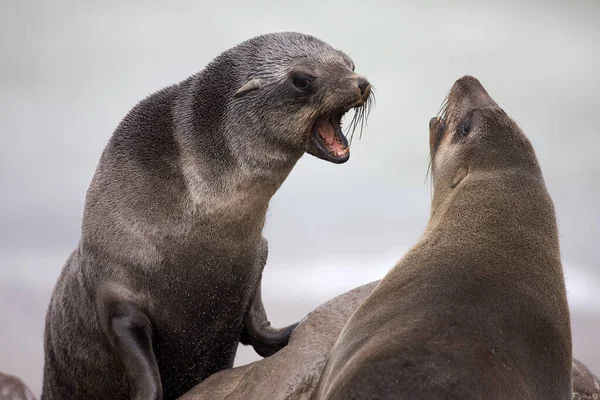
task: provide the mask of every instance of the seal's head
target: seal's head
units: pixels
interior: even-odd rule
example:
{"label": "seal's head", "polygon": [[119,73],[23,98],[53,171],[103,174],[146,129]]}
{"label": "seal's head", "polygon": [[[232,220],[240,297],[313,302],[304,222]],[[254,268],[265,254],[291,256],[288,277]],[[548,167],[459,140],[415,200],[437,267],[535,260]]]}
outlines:
{"label": "seal's head", "polygon": [[232,89],[229,105],[229,126],[235,120],[244,125],[249,135],[259,133],[263,142],[270,144],[269,157],[273,156],[274,150],[299,156],[305,151],[319,158],[335,163],[343,163],[349,159],[349,144],[342,131],[341,120],[345,113],[354,108],[355,112],[354,126],[364,121],[372,96],[371,85],[366,78],[354,72],[354,63],[347,55],[313,36],[291,32],[282,32],[255,37],[224,53],[222,59],[235,61],[235,76],[231,77],[235,84]]}
{"label": "seal's head", "polygon": [[456,188],[469,174],[478,171],[500,171],[512,168],[518,168],[522,171],[529,171],[533,173],[540,173],[532,145],[518,126],[490,96],[478,80],[471,76],[464,76],[455,82],[442,107],[440,115],[431,119],[429,124],[431,169],[433,179],[434,193]]}

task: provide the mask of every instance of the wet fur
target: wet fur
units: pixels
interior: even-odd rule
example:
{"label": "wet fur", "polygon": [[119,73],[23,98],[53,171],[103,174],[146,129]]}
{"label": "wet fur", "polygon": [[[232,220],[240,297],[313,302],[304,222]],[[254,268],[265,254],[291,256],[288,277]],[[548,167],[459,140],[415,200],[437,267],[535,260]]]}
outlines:
{"label": "wet fur", "polygon": [[[431,144],[434,193],[429,224],[421,239],[386,276],[350,319],[333,349],[313,399],[341,400],[364,399],[408,399],[565,400],[571,398],[571,341],[570,324],[554,209],[531,144],[515,123],[488,95],[476,79],[468,76],[456,82],[452,91],[441,137],[436,121],[431,122]],[[471,112],[473,130],[466,136],[457,135],[457,126]],[[453,187],[457,174],[464,174],[465,166],[469,172]]]}
{"label": "wet fur", "polygon": [[[254,38],[221,54],[202,71],[181,82],[153,94],[135,106],[121,122],[105,148],[87,194],[80,242],[64,267],[56,285],[47,313],[45,336],[45,361],[42,399],[98,399],[161,398],[174,399],[211,374],[232,366],[238,341],[252,342],[251,336],[243,337],[244,319],[257,292],[267,255],[267,244],[261,234],[269,201],[306,149],[313,118],[333,107],[349,109],[357,100],[352,61],[348,56],[311,36],[294,33],[277,33]],[[292,68],[312,68],[321,76],[310,95],[290,92],[286,81]],[[234,93],[251,79],[258,77],[262,85],[235,98]],[[115,348],[130,350],[124,362]],[[269,354],[286,344],[278,344],[264,353]]]}

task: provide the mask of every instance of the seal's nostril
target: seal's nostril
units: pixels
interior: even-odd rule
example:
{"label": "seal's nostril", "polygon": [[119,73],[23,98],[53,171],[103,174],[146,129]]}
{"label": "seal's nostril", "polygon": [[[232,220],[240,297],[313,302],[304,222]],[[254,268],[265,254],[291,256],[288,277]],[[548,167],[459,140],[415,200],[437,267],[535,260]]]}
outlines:
{"label": "seal's nostril", "polygon": [[370,85],[368,81],[367,80],[363,78],[359,78],[358,81],[358,86],[361,91],[361,95],[365,95],[364,94],[366,90],[369,86]]}

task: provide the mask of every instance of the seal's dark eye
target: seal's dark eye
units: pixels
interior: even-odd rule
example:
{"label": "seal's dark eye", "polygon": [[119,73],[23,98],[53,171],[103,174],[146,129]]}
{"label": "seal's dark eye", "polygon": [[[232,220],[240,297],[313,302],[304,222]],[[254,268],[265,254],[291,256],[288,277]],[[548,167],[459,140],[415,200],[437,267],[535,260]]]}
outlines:
{"label": "seal's dark eye", "polygon": [[304,90],[308,88],[312,82],[312,79],[308,77],[301,75],[295,75],[292,80],[294,85],[295,86],[299,89]]}
{"label": "seal's dark eye", "polygon": [[471,118],[467,117],[458,125],[457,129],[457,133],[462,136],[466,136],[469,132],[471,127]]}

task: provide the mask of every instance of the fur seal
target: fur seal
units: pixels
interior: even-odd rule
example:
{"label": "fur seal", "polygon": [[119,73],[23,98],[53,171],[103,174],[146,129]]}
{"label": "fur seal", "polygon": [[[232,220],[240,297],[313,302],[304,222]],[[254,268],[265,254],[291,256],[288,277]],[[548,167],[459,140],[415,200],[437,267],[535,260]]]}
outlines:
{"label": "fur seal", "polygon": [[17,377],[0,373],[0,400],[36,400],[33,394],[27,386]]}
{"label": "fur seal", "polygon": [[181,82],[153,94],[136,105],[121,122],[106,146],[87,193],[80,242],[61,272],[47,312],[45,335],[45,361],[42,399],[175,399],[211,374],[232,366],[238,342],[252,345],[262,356],[269,356],[285,346],[295,325],[278,330],[270,327],[260,297],[260,281],[268,250],[262,234],[268,203],[304,152],[334,163],[344,163],[349,157],[349,147],[340,127],[341,116],[354,107],[360,118],[370,103],[371,86],[365,78],[355,73],[353,61],[344,53],[310,35],[286,32],[258,36],[220,54],[202,71]]}
{"label": "fur seal", "polygon": [[532,145],[518,126],[494,101],[475,77],[464,76],[452,86],[443,115],[430,121],[430,141],[433,196],[429,223],[422,237],[384,278],[348,321],[333,349],[313,400],[360,399],[504,399],[570,399],[572,395],[571,367],[572,357],[570,323],[553,202],[549,195]]}

